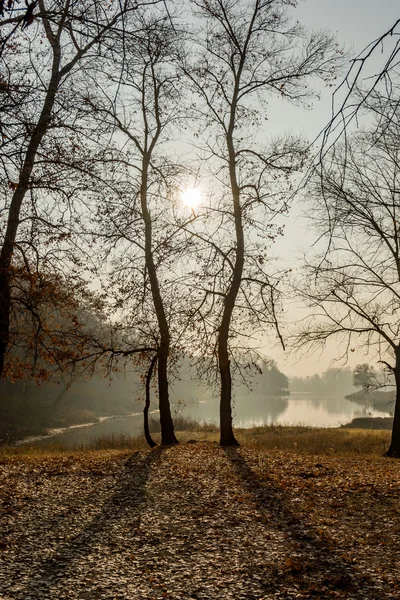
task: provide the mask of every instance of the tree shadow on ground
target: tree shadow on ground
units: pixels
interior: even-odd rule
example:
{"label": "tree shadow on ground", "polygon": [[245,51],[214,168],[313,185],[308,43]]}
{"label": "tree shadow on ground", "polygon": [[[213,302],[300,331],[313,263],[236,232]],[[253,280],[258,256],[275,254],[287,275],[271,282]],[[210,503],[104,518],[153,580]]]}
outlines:
{"label": "tree shadow on ground", "polygon": [[140,526],[146,498],[144,491],[153,466],[159,461],[164,448],[159,446],[143,457],[140,453],[136,452],[126,460],[123,466],[122,474],[114,488],[114,492],[103,504],[100,511],[84,527],[80,532],[58,546],[52,556],[39,562],[38,568],[29,579],[24,581],[24,590],[19,589],[18,597],[43,598],[51,597],[51,589],[55,583],[71,574],[71,569],[85,564],[85,560],[95,549],[96,545],[108,546],[110,551],[118,553],[125,550],[132,550],[132,545],[128,533],[125,547],[119,547],[112,530],[124,517],[129,516],[131,528],[129,532],[132,536]]}
{"label": "tree shadow on ground", "polygon": [[260,513],[278,530],[284,534],[293,547],[293,552],[279,570],[272,568],[265,586],[265,591],[272,594],[281,593],[286,581],[288,587],[294,587],[301,593],[301,597],[316,598],[338,597],[343,598],[372,599],[398,597],[391,595],[389,587],[381,582],[377,583],[369,574],[360,573],[354,565],[350,564],[336,552],[334,545],[328,540],[322,538],[317,528],[306,522],[303,516],[297,514],[293,504],[282,489],[269,477],[261,477],[256,474],[238,449],[233,447],[224,447],[223,450],[246,489],[252,496]]}

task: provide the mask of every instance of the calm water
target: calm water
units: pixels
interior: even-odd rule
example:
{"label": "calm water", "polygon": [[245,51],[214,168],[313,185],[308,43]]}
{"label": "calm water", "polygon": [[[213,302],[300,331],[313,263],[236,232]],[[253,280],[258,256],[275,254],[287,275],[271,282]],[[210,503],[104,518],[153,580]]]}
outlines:
{"label": "calm water", "polygon": [[[314,396],[303,394],[293,394],[289,397],[268,397],[252,394],[237,395],[234,402],[234,425],[238,427],[250,427],[254,425],[270,424],[274,423],[289,425],[295,425],[302,424],[314,427],[336,427],[351,421],[354,417],[369,416],[390,416],[390,412],[380,412],[351,402],[339,396],[326,397]],[[137,410],[130,416],[108,418],[91,426],[80,426],[57,432],[45,440],[69,444],[89,444],[91,440],[102,435],[121,434],[139,435],[142,431],[143,418],[140,405],[137,405]],[[209,422],[218,423],[219,413],[218,399],[202,396],[198,401],[192,402],[186,406],[172,406],[173,414],[179,414],[199,420]],[[158,418],[157,411],[153,411],[152,416]]]}
{"label": "calm water", "polygon": [[[314,396],[293,393],[288,397],[269,397],[254,395],[236,396],[233,409],[234,423],[237,427],[250,427],[254,425],[271,424],[275,423],[289,425],[296,425],[300,424],[313,427],[336,427],[351,421],[354,417],[369,416],[390,416],[390,412],[381,412],[351,402],[342,397],[337,396],[327,397]],[[184,408],[182,414],[196,418],[194,419],[218,422],[219,409],[217,400],[201,400],[197,403]]]}

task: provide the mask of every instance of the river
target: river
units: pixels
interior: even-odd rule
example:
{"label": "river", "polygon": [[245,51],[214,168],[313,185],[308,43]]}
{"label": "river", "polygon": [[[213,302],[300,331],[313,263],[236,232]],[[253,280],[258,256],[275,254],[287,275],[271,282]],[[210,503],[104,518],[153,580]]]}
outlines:
{"label": "river", "polygon": [[[256,425],[270,424],[295,425],[300,424],[313,427],[336,427],[344,424],[356,417],[369,416],[390,416],[390,412],[381,412],[351,402],[340,396],[313,396],[301,393],[293,393],[287,397],[276,397],[253,394],[237,395],[233,403],[234,426],[247,428]],[[27,438],[23,443],[31,442],[37,444],[45,444],[51,442],[61,443],[67,445],[83,444],[88,446],[95,439],[104,435],[113,435],[126,434],[135,436],[142,432],[143,420],[140,404],[133,413],[129,415],[101,418],[99,423],[75,426],[64,429],[53,430],[49,436],[38,438]],[[172,405],[173,415],[178,414],[198,420],[217,424],[219,412],[218,399],[205,396],[201,396],[196,400],[184,405]],[[158,418],[158,411],[153,409],[152,416]]]}

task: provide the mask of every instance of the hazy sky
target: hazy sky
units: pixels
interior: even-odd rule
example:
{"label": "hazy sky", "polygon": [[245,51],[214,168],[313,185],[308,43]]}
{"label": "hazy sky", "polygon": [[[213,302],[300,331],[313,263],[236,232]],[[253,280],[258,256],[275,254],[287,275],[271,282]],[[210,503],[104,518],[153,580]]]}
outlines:
{"label": "hazy sky", "polygon": [[[360,52],[371,42],[388,30],[400,16],[400,6],[398,0],[382,0],[378,2],[371,0],[301,0],[295,13],[299,21],[315,29],[328,29],[336,34],[339,43],[344,45],[354,56]],[[288,263],[300,255],[300,251],[310,246],[315,238],[303,219],[304,207],[299,199],[293,207],[286,224],[286,235],[275,244],[275,255],[285,256]],[[325,90],[320,101],[314,105],[314,110],[309,112],[302,110],[285,108],[284,121],[296,132],[302,131],[310,141],[314,139],[329,120],[331,108],[331,98],[329,90]],[[333,344],[326,351],[301,359],[273,349],[267,344],[264,349],[267,355],[278,359],[280,367],[289,375],[298,375],[303,376],[322,371],[330,366],[333,359],[340,354]],[[287,307],[289,319],[297,318],[296,304],[289,300]],[[353,360],[353,364],[369,360],[366,356],[356,350]]]}
{"label": "hazy sky", "polygon": [[389,28],[400,15],[400,8],[397,0],[353,0],[300,0],[296,12],[299,16],[299,20],[315,28],[327,28],[336,33],[339,40],[347,44],[353,43],[356,50],[360,50],[371,41]]}

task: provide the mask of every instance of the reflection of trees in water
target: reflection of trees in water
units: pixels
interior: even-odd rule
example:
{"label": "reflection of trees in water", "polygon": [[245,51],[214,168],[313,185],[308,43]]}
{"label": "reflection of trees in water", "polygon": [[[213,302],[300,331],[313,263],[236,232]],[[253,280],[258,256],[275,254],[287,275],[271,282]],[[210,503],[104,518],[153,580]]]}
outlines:
{"label": "reflection of trees in water", "polygon": [[351,403],[342,396],[338,395],[335,396],[331,396],[323,398],[322,407],[330,414],[336,414],[347,411],[347,409]]}
{"label": "reflection of trees in water", "polygon": [[265,397],[265,407],[268,415],[266,419],[268,423],[269,422],[275,422],[280,414],[284,413],[288,406],[289,401],[287,396],[281,397],[283,396],[275,396],[273,397]]}
{"label": "reflection of trees in water", "polygon": [[289,400],[287,396],[268,396],[254,395],[250,393],[245,396],[237,396],[234,403],[234,413],[236,417],[235,421],[244,420],[252,420],[256,422],[264,421],[267,423],[274,423],[283,412],[288,408]]}
{"label": "reflection of trees in water", "polygon": [[330,414],[338,414],[344,412],[348,412],[350,402],[344,398],[344,396],[339,392],[334,395],[328,396],[321,394],[303,394],[293,397],[303,401],[306,400],[313,408],[318,409],[322,409]]}
{"label": "reflection of trees in water", "polygon": [[[236,385],[233,410],[235,416],[234,421],[237,427],[239,423],[247,425],[252,422],[261,423],[272,423],[282,419],[282,415],[289,410],[293,423],[293,413],[301,422],[304,411],[309,412],[308,407],[321,413],[338,416],[338,419],[346,419],[348,415],[353,415],[356,405],[344,396],[354,392],[352,371],[348,368],[330,368],[323,373],[303,378],[297,377],[290,378],[290,396],[268,395],[271,386],[277,385],[282,393],[286,393],[285,386],[287,379],[279,370],[274,362],[270,360],[261,372],[249,377],[250,389],[243,385]],[[212,391],[196,379],[194,371],[186,364],[186,369],[182,367],[179,378],[173,383],[171,394],[173,411],[202,420],[218,422],[219,414],[218,402]],[[373,407],[366,402],[362,407],[360,402],[358,414],[368,415]]]}

